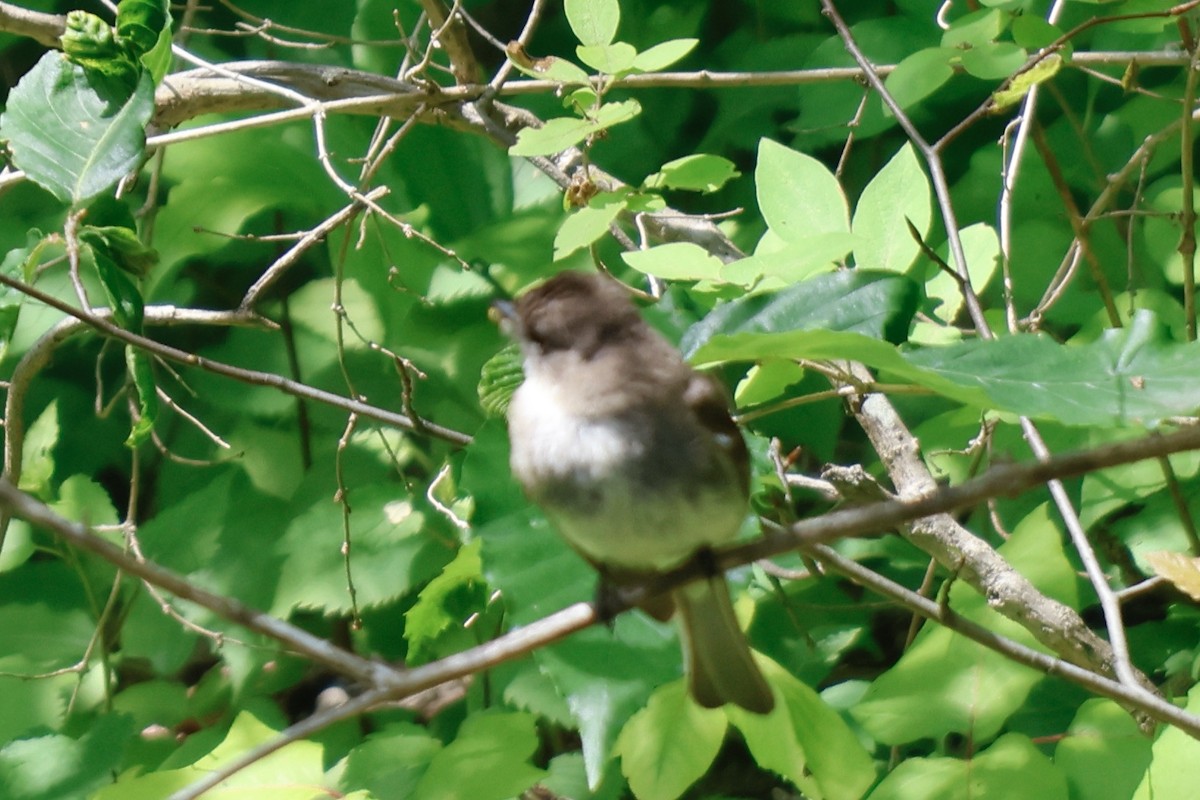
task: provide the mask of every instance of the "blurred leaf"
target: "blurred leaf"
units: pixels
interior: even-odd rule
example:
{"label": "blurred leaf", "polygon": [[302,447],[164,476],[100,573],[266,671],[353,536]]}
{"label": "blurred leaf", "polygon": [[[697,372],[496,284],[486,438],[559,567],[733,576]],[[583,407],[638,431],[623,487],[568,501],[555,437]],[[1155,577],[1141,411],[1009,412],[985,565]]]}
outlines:
{"label": "blurred leaf", "polygon": [[721,261],[698,245],[688,242],[675,242],[656,246],[647,250],[629,251],[622,253],[622,259],[635,270],[667,280],[697,280],[714,279],[719,277],[723,265]]}
{"label": "blurred leaf", "polygon": [[761,247],[755,254],[723,266],[721,273],[721,280],[747,287],[768,289],[794,285],[805,281],[819,273],[833,270],[853,247],[854,239],[848,232],[819,234],[786,244],[780,249],[763,252]]}
{"label": "blurred leaf", "polygon": [[58,733],[10,742],[0,750],[0,781],[6,800],[87,800],[93,791],[109,783],[134,732],[130,717],[107,714],[96,719],[82,736],[76,739]]}
{"label": "blurred leaf", "polygon": [[1008,14],[997,8],[983,8],[969,13],[953,21],[942,37],[942,46],[947,48],[978,47],[991,42],[1005,29]]}
{"label": "blurred leaf", "polygon": [[680,680],[662,687],[651,696],[645,708],[633,715],[619,734],[615,751],[621,758],[622,769],[635,796],[642,798],[677,798],[705,773],[713,762],[723,741],[728,722],[721,710],[700,708],[688,695],[685,682]]}
{"label": "blurred leaf", "polygon": [[965,789],[974,797],[1036,797],[1046,800],[1066,800],[1069,796],[1066,780],[1059,770],[1026,736],[1010,732],[970,759],[935,757],[906,759],[881,782],[871,794],[871,800],[910,800],[918,797],[924,800],[954,800],[962,797]]}
{"label": "blurred leaf", "polygon": [[1127,711],[1109,699],[1093,698],[1083,703],[1065,736],[1058,743],[1054,751],[1054,762],[1066,775],[1071,791],[1071,797],[1077,800],[1106,800],[1113,797],[1131,797],[1151,761],[1151,742],[1141,732]]}
{"label": "blurred leaf", "polygon": [[[953,731],[980,742],[993,738],[1043,675],[942,626],[926,626],[895,666],[874,681],[861,702],[851,711],[855,719],[881,743],[900,744],[927,737],[940,738]],[[1009,540],[998,550],[1008,563],[1047,595],[1074,608],[1078,606],[1074,569],[1062,550],[1061,537],[1043,504],[1015,527]],[[1029,632],[989,607],[987,601],[966,584],[958,583],[950,589],[949,603],[958,614],[1028,646],[1038,646]]]}
{"label": "blurred leaf", "polygon": [[49,498],[51,494],[50,482],[55,470],[53,451],[59,440],[59,427],[57,401],[52,400],[33,423],[26,429],[22,451],[21,470],[19,485],[20,489],[43,499]]}
{"label": "blurred leaf", "polygon": [[[960,231],[960,237],[967,263],[967,270],[972,288],[977,294],[984,291],[999,267],[1001,256],[999,239],[995,230],[987,224],[977,223]],[[943,269],[937,269],[934,275],[925,283],[925,293],[930,299],[942,301],[934,310],[935,317],[947,324],[952,324],[962,309],[965,302],[960,284],[954,275],[947,274]],[[940,255],[946,259],[948,247],[941,247]]]}
{"label": "blurred leaf", "polygon": [[870,757],[841,716],[820,698],[816,692],[775,663],[759,656],[758,661],[776,695],[777,707],[770,715],[756,715],[731,706],[727,708],[730,720],[739,731],[758,764],[787,778],[807,795],[835,800],[850,800],[861,797],[876,778],[875,768]]}
{"label": "blurred leaf", "polygon": [[[1161,726],[1160,732],[1151,749],[1151,760],[1145,773],[1133,796],[1133,800],[1156,800],[1160,798],[1184,798],[1190,795],[1200,779],[1200,742],[1174,726]],[[1184,710],[1193,715],[1200,713],[1200,686],[1192,686],[1187,695],[1187,703]]]}
{"label": "blurred leaf", "polygon": [[117,82],[69,62],[56,52],[45,53],[34,68],[24,75],[9,95],[7,108],[0,118],[0,134],[9,139],[14,163],[61,201],[81,204],[109,188],[135,168],[142,159],[145,140],[144,129],[153,111],[153,85],[149,75],[143,75],[132,94]]}
{"label": "blurred leaf", "polygon": [[427,769],[417,783],[413,796],[419,800],[430,798],[460,798],[464,800],[502,800],[517,796],[540,780],[545,773],[528,762],[539,747],[534,716],[521,713],[491,711],[472,714],[462,725],[453,740],[433,756]]}
{"label": "blurred leaf", "polygon": [[401,722],[372,733],[349,753],[346,760],[346,768],[339,785],[344,790],[361,787],[369,789],[376,797],[406,800],[415,796],[417,784],[435,757],[443,748],[442,743],[421,726]]}
{"label": "blurred leaf", "polygon": [[461,547],[453,560],[421,590],[416,602],[405,614],[405,636],[410,648],[410,664],[420,663],[432,655],[430,644],[452,626],[461,626],[470,614],[483,607],[486,597],[480,555],[481,540],[477,539]]}

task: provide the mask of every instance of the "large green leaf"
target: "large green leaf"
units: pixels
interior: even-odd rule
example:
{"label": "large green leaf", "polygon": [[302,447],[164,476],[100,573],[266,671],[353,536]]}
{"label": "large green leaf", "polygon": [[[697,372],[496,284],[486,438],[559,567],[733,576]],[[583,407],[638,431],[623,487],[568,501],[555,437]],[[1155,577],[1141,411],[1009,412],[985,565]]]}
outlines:
{"label": "large green leaf", "polygon": [[764,344],[774,350],[772,337],[799,331],[832,331],[858,334],[896,342],[903,340],[919,300],[919,288],[907,278],[893,274],[856,270],[846,270],[816,277],[781,291],[744,297],[719,306],[703,320],[688,330],[680,346],[685,355],[703,363],[728,359],[730,346],[741,348],[751,358],[782,354],[777,352],[751,356],[756,344]]}
{"label": "large green leaf", "polygon": [[1149,425],[1172,415],[1189,415],[1200,407],[1200,343],[1177,344],[1169,341],[1164,327],[1149,312],[1139,312],[1125,329],[1110,331],[1093,343],[1077,346],[1061,345],[1044,336],[1020,335],[993,341],[974,340],[946,347],[917,350],[904,355],[909,364],[962,386],[982,389],[994,408],[1043,419],[1051,419],[1074,425]]}
{"label": "large green leaf", "polygon": [[0,118],[0,134],[9,139],[15,164],[26,172],[28,176],[63,201],[80,204],[111,187],[140,163],[145,143],[144,129],[154,108],[152,77],[143,73],[131,95],[121,83],[71,62],[56,52],[46,53],[12,90],[5,113]]}
{"label": "large green leaf", "polygon": [[757,197],[762,214],[772,232],[786,241],[795,242],[817,234],[850,231],[848,205],[838,181],[825,165],[812,156],[792,150],[768,139],[762,139],[759,144],[755,178]]}

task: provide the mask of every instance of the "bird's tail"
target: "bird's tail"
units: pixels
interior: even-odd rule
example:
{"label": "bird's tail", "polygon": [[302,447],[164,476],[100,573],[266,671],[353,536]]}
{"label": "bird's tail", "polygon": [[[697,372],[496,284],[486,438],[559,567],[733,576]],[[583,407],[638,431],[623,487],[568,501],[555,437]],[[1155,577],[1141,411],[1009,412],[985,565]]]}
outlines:
{"label": "bird's tail", "polygon": [[720,574],[692,582],[676,590],[672,594],[680,616],[682,639],[692,695],[701,706],[714,708],[731,702],[753,713],[769,713],[774,706],[774,699],[770,688],[754,661],[748,644],[738,624],[724,577]]}

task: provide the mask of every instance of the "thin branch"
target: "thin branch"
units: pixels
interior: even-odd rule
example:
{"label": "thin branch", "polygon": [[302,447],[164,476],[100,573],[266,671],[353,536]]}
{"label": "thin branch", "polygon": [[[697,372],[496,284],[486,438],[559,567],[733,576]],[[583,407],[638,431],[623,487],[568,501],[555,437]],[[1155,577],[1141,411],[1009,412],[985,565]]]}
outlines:
{"label": "thin branch", "polygon": [[[419,422],[409,417],[290,380],[279,375],[242,368],[216,361],[172,347],[130,332],[111,323],[106,316],[78,309],[25,283],[0,274],[0,283],[14,289],[85,323],[102,334],[168,360],[178,362],[250,384],[275,388],[290,395],[320,402],[411,432],[421,431],[435,437],[460,446],[468,444],[472,439],[468,435],[424,420]],[[235,312],[209,312],[214,313],[227,313],[237,317]]]}

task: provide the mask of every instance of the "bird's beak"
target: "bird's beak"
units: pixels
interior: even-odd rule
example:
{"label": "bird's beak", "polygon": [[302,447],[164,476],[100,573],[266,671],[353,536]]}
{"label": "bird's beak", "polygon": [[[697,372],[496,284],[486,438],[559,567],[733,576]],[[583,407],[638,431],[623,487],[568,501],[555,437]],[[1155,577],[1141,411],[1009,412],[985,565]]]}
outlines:
{"label": "bird's beak", "polygon": [[517,338],[521,329],[520,320],[514,304],[508,300],[495,300],[491,305],[488,316],[498,326],[502,333],[513,338]]}

